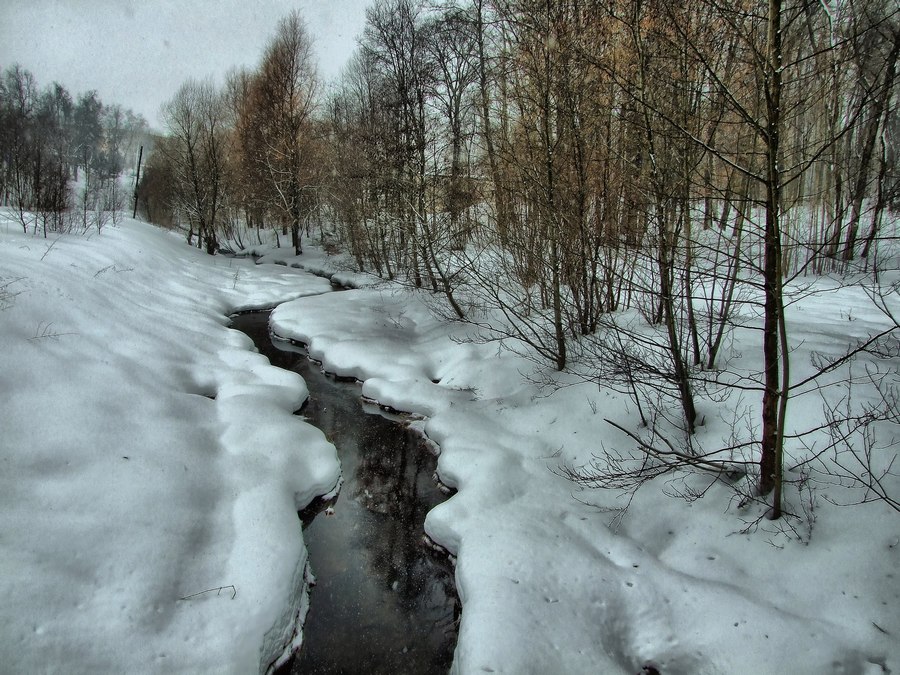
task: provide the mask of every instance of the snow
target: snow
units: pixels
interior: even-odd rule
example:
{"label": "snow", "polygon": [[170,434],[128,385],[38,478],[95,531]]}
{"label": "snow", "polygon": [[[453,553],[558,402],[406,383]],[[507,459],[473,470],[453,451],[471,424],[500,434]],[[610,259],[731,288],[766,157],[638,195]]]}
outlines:
{"label": "snow", "polygon": [[262,672],[289,647],[305,609],[306,554],[296,509],[335,488],[340,473],[334,449],[319,431],[292,414],[308,396],[302,377],[270,366],[242,333],[227,329],[229,313],[331,289],[326,280],[268,265],[210,257],[145,224],[129,221],[94,236],[63,236],[48,240],[24,234],[12,222],[0,223],[0,282],[12,296],[0,316],[0,411],[0,496],[4,517],[0,546],[0,661],[5,672]]}
{"label": "snow", "polygon": [[[6,516],[0,542],[0,660],[11,672],[261,671],[296,640],[297,619],[305,613],[304,548],[295,508],[334,488],[339,473],[333,450],[321,434],[290,414],[306,396],[300,377],[272,368],[226,320],[232,311],[277,305],[270,326],[282,337],[304,342],[326,370],[363,381],[362,395],[415,415],[415,425],[439,448],[439,479],[459,491],[427,515],[425,532],[454,556],[462,616],[453,670],[458,673],[636,673],[651,665],[663,673],[900,673],[900,585],[897,578],[900,520],[884,503],[841,507],[853,493],[837,486],[818,488],[811,530],[801,541],[766,521],[747,529],[761,512],[740,506],[729,486],[701,476],[662,477],[630,496],[611,489],[581,489],[560,475],[560,468],[582,466],[607,449],[628,450],[632,441],[605,423],[604,417],[633,428],[636,415],[628,401],[607,388],[546,368],[516,345],[479,341],[469,327],[434,318],[431,296],[352,273],[308,244],[302,257],[259,247],[256,262],[207,256],[146,225],[129,221],[91,237],[62,237],[53,243],[0,224],[0,286],[16,294],[0,314],[2,417],[0,496]],[[804,375],[812,349],[835,351],[884,322],[863,294],[820,281],[820,291],[790,306],[796,382]],[[737,333],[730,368],[756,369],[751,329]],[[814,419],[821,404],[817,393],[791,404],[792,420]],[[328,278],[342,279],[357,289],[331,294]],[[723,433],[719,407],[702,433]],[[671,495],[689,489],[706,495],[689,501]]]}
{"label": "snow", "polygon": [[[440,450],[440,480],[459,492],[429,513],[424,527],[431,538],[457,557],[456,580],[463,608],[454,672],[559,673],[636,673],[650,664],[663,673],[874,673],[900,670],[900,587],[896,574],[900,532],[897,514],[882,504],[840,508],[825,501],[842,495],[838,488],[817,498],[815,526],[807,544],[762,525],[742,531],[761,514],[740,509],[728,488],[700,476],[660,480],[639,490],[631,501],[615,490],[579,490],[558,474],[561,466],[580,466],[605,448],[629,448],[632,442],[603,422],[604,416],[634,427],[634,411],[614,392],[538,366],[513,346],[480,343],[467,327],[435,319],[422,294],[395,286],[355,290],[335,295],[303,298],[278,306],[270,321],[275,334],[305,343],[326,370],[362,380],[364,395],[388,406],[424,417],[418,424]],[[837,352],[867,328],[883,326],[883,320],[857,289],[834,289],[834,293],[813,295],[791,308],[798,381],[808,369],[809,351],[828,347]],[[818,411],[817,398],[793,404],[799,422]],[[667,495],[688,487],[708,494],[692,502]],[[749,345],[735,344],[733,362],[751,361]],[[852,329],[845,324],[849,306],[857,316]]]}
{"label": "snow", "polygon": [[375,275],[365,272],[354,271],[354,264],[350,256],[337,254],[333,255],[326,254],[320,245],[314,247],[307,245],[302,255],[295,255],[292,248],[279,248],[266,244],[261,244],[240,250],[240,255],[253,257],[259,264],[278,264],[306,271],[317,276],[330,279],[333,284],[347,288],[359,288],[383,285],[382,280]]}

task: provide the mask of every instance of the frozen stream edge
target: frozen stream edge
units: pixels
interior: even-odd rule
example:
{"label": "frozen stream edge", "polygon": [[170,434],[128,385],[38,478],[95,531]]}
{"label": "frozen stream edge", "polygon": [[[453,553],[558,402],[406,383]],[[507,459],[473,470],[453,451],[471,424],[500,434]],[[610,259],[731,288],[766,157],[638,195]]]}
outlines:
{"label": "frozen stream edge", "polygon": [[[448,497],[451,490],[438,481],[436,467],[432,464],[426,473],[414,470],[413,476],[422,476],[414,479],[422,486],[423,479],[435,487],[434,491],[427,491],[417,498],[415,503],[419,504],[414,513],[419,514],[407,525],[406,517],[398,516],[399,512],[394,512],[394,516],[382,525],[376,515],[375,522],[365,519],[359,521],[351,520],[355,527],[361,527],[365,530],[374,525],[379,531],[383,528],[388,528],[385,532],[397,532],[397,527],[408,533],[406,536],[419,542],[415,549],[431,551],[423,555],[428,557],[435,555],[444,558],[452,566],[448,567],[439,566],[446,570],[442,573],[427,563],[423,569],[421,565],[422,553],[418,553],[412,560],[414,566],[410,569],[416,569],[415,578],[426,585],[410,587],[406,582],[407,594],[400,595],[407,600],[397,600],[399,604],[392,610],[385,610],[382,620],[387,622],[386,626],[400,626],[404,624],[395,622],[413,621],[417,623],[427,624],[435,611],[439,616],[443,616],[442,612],[451,611],[446,608],[455,607],[454,623],[458,622],[459,616],[458,612],[459,602],[453,578],[452,567],[456,559],[444,548],[432,540],[423,532],[424,520],[424,513],[433,508],[435,497],[433,493],[437,493],[442,501]],[[289,604],[291,617],[285,622],[278,622],[266,636],[266,641],[270,644],[284,645],[278,658],[268,663],[261,663],[261,672],[276,672],[287,663],[293,668],[303,661],[301,657],[303,644],[308,640],[321,638],[314,638],[305,627],[310,609],[316,611],[316,600],[310,596],[309,588],[316,583],[316,575],[325,575],[330,579],[332,584],[338,583],[339,598],[353,598],[356,591],[356,585],[345,587],[350,592],[345,595],[341,592],[343,588],[340,581],[341,575],[334,577],[334,571],[324,563],[320,560],[318,565],[326,565],[322,570],[316,570],[316,555],[321,559],[323,543],[327,542],[331,545],[330,539],[322,540],[323,530],[319,529],[318,535],[313,532],[314,541],[318,541],[319,554],[315,554],[315,544],[311,556],[308,541],[310,535],[309,531],[304,531],[304,543],[307,552],[302,567],[298,564],[298,569],[293,586],[292,600]],[[272,348],[294,356],[286,358],[299,358],[312,364],[328,377],[329,374],[322,369],[320,363],[309,356],[305,344],[295,340],[287,339],[275,333],[267,320],[265,327],[265,339],[261,334],[262,327],[258,327],[250,323],[233,325],[234,330],[240,330],[253,339],[258,351],[269,358],[270,362],[273,366],[300,374],[308,382],[307,387],[311,391],[300,410],[308,410],[307,405],[312,398],[320,406],[327,406],[333,416],[335,410],[340,409],[340,413],[335,415],[337,420],[345,420],[350,411],[339,407],[335,409],[336,402],[335,395],[340,400],[344,398],[340,389],[346,385],[337,385],[337,389],[333,390],[327,387],[323,388],[323,384],[314,377],[310,382],[310,375],[303,368],[293,367],[287,362],[272,356],[271,350],[263,340],[269,339],[272,343]],[[306,508],[315,511],[316,505],[326,504],[337,496],[342,487],[346,490],[345,478],[348,465],[352,471],[358,459],[363,461],[366,454],[366,447],[370,447],[368,452],[377,452],[377,446],[361,446],[356,444],[363,441],[363,437],[356,436],[366,426],[361,427],[351,423],[343,433],[330,425],[327,418],[320,418],[315,413],[311,418],[307,417],[306,422],[326,434],[335,444],[346,449],[339,452],[346,457],[346,452],[352,453],[347,459],[351,464],[341,466],[342,475],[335,489],[312,500]],[[409,655],[410,661],[406,664],[414,668],[408,672],[417,672],[425,660],[432,664],[439,663],[446,663],[449,668],[450,661],[443,661],[447,656],[451,656],[456,643],[456,629],[448,634],[445,627],[437,631],[409,634],[411,639],[418,656]],[[414,448],[416,444],[420,444],[420,450],[413,450],[413,452],[424,452],[435,458],[439,452],[439,446],[424,433],[424,424],[421,420],[421,416],[411,415],[393,409],[367,397],[361,395],[361,391],[347,390],[346,400],[350,402],[351,409],[357,407],[355,401],[361,401],[368,405],[373,403],[390,415],[389,419],[393,419],[393,415],[401,415],[412,419],[412,424],[408,424],[408,420],[395,420],[404,430],[399,434],[411,434],[420,440],[408,447]],[[321,625],[332,625],[335,621],[335,617],[341,618],[341,610],[329,605],[323,605],[319,607],[329,607],[321,617],[318,630],[321,631]],[[441,593],[440,597],[452,597],[451,604],[446,604],[446,601],[435,601],[434,589],[439,587],[445,589],[449,588],[450,596],[445,596]],[[370,557],[379,554],[377,540],[384,541],[385,535],[376,536],[376,548],[372,549],[367,544],[363,544],[364,556]],[[373,659],[384,658],[388,652],[383,646],[378,648],[379,642],[377,637],[373,644]],[[399,442],[389,435],[384,437],[378,436],[376,443],[383,442],[389,444]],[[380,572],[373,568],[373,588],[379,585]],[[352,501],[356,501],[354,491],[353,495],[349,493],[343,497],[345,505]],[[413,597],[423,598],[419,600],[412,600],[412,605],[406,605],[409,601],[409,588],[413,588]],[[268,317],[271,310],[260,310],[251,314]],[[339,538],[335,539],[339,552],[344,542],[339,535],[335,535]],[[419,465],[417,460],[409,460],[413,463],[408,465],[404,461],[400,466],[414,467]],[[347,518],[352,519],[354,511],[352,507],[350,511],[344,512]],[[286,349],[278,346],[279,342],[285,345],[292,345],[296,349]],[[355,484],[356,479],[362,476],[355,473],[351,478],[350,484]],[[277,626],[286,625],[291,626],[291,630],[279,630]],[[363,590],[368,587],[364,584],[363,588],[360,592],[368,596],[372,591]],[[346,445],[347,441],[344,433],[349,433],[351,438],[350,445]],[[437,634],[444,634],[446,638],[439,638],[439,642],[434,642]],[[338,599],[338,608],[348,600]],[[305,662],[303,667],[309,667],[310,663],[320,663],[317,661]],[[336,378],[332,375],[328,378],[338,380],[355,378]],[[318,600],[322,602],[328,602],[324,595]],[[238,313],[246,316],[252,313],[248,311]],[[333,647],[320,647],[320,655],[323,648],[334,650]],[[333,585],[329,593],[334,593],[336,589]],[[330,642],[322,643],[317,641],[317,645],[331,644]],[[427,499],[428,503],[421,502],[420,499]],[[369,415],[363,414],[362,419],[366,419]],[[389,632],[398,628],[384,629]],[[451,652],[445,651],[448,644]],[[360,380],[355,380],[355,384],[361,384]],[[382,631],[379,635],[383,637],[386,633]],[[400,522],[394,519],[398,517],[402,518]],[[326,409],[321,407],[319,414]],[[438,657],[437,654],[444,654],[444,657]],[[369,617],[365,620],[371,621],[373,617]],[[373,558],[370,563],[376,564]],[[376,621],[379,614],[375,613]],[[402,485],[405,479],[400,479]],[[401,506],[401,512],[406,511]],[[232,320],[238,315],[233,315]],[[264,653],[271,650],[265,649]],[[388,534],[388,540],[392,535]],[[450,586],[444,586],[449,582]],[[419,637],[411,637],[415,634]],[[415,489],[414,494],[419,492]],[[423,514],[422,508],[426,509]],[[323,527],[320,522],[319,528]],[[341,530],[339,525],[337,531]],[[402,477],[402,473],[397,475]],[[427,497],[430,493],[432,497]],[[357,559],[356,564],[360,564]],[[382,639],[381,644],[385,644]],[[439,576],[431,576],[435,574]]]}

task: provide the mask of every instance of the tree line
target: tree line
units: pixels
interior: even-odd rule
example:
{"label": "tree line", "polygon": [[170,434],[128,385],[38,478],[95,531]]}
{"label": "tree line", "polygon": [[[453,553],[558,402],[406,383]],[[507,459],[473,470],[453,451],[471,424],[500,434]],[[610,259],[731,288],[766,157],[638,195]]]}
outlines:
{"label": "tree line", "polygon": [[113,213],[122,207],[122,197],[117,180],[124,169],[134,162],[137,141],[149,128],[143,117],[119,105],[105,105],[94,90],[74,96],[62,85],[55,82],[41,89],[31,72],[16,64],[0,73],[0,204],[14,208],[26,231],[32,218],[35,227],[43,226],[44,231],[69,229],[74,223],[73,215],[79,215],[82,226],[94,221],[99,213]]}
{"label": "tree line", "polygon": [[[650,458],[658,473],[684,467],[753,476],[753,497],[770,497],[773,517],[782,516],[785,442],[804,437],[788,423],[787,402],[811,382],[793,383],[785,309],[803,276],[869,270],[873,302],[887,314],[891,328],[848,351],[895,359],[896,321],[883,299],[898,291],[877,281],[883,255],[895,242],[900,189],[897,60],[900,53],[900,10],[890,0],[739,0],[730,4],[711,0],[377,0],[369,7],[359,46],[338,83],[326,92],[315,71],[311,37],[297,12],[281,21],[257,69],[232,73],[220,89],[210,81],[188,81],[165,108],[168,129],[149,165],[140,195],[154,220],[184,226],[188,239],[209,250],[246,246],[264,228],[286,237],[299,255],[304,229],[349,252],[358,267],[432,291],[449,317],[483,328],[485,339],[512,337],[558,370],[572,368],[631,395],[644,430],[627,430],[644,457],[636,474],[622,464],[568,470],[573,479],[640,482]],[[758,395],[752,434],[723,448],[703,449],[695,437],[710,401],[726,401],[736,391]],[[762,372],[732,371],[726,350],[735,328],[758,318]],[[886,378],[883,407],[859,423],[844,439],[896,414],[895,379]],[[862,485],[878,474],[877,458],[857,472]]]}

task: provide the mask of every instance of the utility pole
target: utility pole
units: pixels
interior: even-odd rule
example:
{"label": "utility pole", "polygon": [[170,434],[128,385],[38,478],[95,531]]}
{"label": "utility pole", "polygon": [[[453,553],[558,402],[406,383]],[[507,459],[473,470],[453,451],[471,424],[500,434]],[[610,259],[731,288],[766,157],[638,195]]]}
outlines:
{"label": "utility pole", "polygon": [[143,145],[141,145],[139,151],[139,156],[135,181],[134,186],[134,199],[133,218],[136,218],[136,214],[138,203],[138,188],[140,177],[141,164],[142,162]]}

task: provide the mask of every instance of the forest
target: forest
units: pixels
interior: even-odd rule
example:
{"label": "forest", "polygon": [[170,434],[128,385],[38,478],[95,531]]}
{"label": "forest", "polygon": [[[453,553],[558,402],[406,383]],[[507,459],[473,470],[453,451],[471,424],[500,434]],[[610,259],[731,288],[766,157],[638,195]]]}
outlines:
{"label": "forest", "polygon": [[131,165],[142,138],[149,132],[148,123],[142,116],[118,104],[105,105],[95,90],[81,93],[74,98],[64,85],[57,82],[42,88],[30,71],[17,64],[0,73],[0,205],[12,207],[26,233],[32,225],[46,236],[48,232],[82,232],[115,219],[130,200],[120,185],[119,176]]}
{"label": "forest", "polygon": [[[630,396],[639,422],[625,430],[639,452],[566,470],[579,484],[633,487],[662,474],[685,469],[745,480],[743,499],[767,503],[772,520],[782,517],[785,483],[819,479],[859,488],[859,502],[880,500],[900,509],[884,478],[891,472],[873,429],[898,423],[897,209],[900,205],[900,118],[897,114],[900,9],[890,0],[740,0],[731,4],[712,0],[378,0],[371,5],[359,46],[338,82],[327,85],[318,77],[310,32],[297,11],[279,22],[257,68],[233,71],[222,84],[206,79],[188,80],[164,107],[165,134],[156,138],[136,192],[139,210],[154,223],[182,231],[189,242],[211,253],[245,251],[272,239],[301,255],[304,235],[351,256],[355,267],[429,292],[435,312],[478,328],[484,340],[514,341],[548,368],[569,371]],[[80,168],[101,186],[121,168],[123,137],[142,124],[86,95],[74,104],[63,90],[38,94],[20,70],[8,70],[4,80],[0,188],[5,203],[37,214],[45,229],[58,229],[66,175]],[[811,365],[793,363],[787,307],[820,288],[812,280],[826,278],[831,285],[852,286],[885,317],[885,326]],[[811,435],[828,434],[827,455],[838,461],[814,467],[824,451],[786,470],[785,448],[800,448]],[[698,434],[713,406],[735,410],[727,444]],[[738,331],[754,331],[758,366],[739,366],[730,347]],[[821,419],[790,419],[788,403],[801,396],[822,396]],[[864,374],[844,376],[844,366],[859,360]]]}

